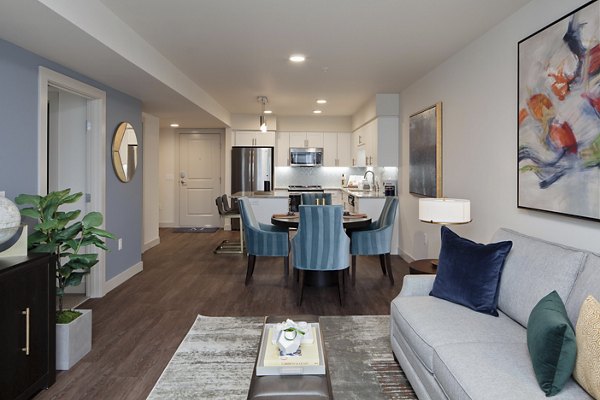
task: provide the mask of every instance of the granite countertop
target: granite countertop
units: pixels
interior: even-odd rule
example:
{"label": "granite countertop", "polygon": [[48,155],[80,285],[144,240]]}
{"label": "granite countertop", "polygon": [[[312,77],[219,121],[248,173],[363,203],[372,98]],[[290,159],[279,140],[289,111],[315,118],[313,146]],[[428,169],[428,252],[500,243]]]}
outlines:
{"label": "granite countertop", "polygon": [[267,191],[257,191],[237,192],[232,194],[232,197],[239,198],[239,197],[260,198],[288,198],[289,194],[287,189],[274,189],[276,190],[265,192]]}

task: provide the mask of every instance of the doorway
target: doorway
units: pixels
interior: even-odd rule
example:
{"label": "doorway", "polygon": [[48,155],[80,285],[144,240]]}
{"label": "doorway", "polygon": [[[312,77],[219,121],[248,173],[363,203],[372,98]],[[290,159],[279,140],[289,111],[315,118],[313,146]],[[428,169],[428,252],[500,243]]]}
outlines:
{"label": "doorway", "polygon": [[220,218],[215,203],[215,198],[221,194],[221,138],[219,134],[201,134],[179,133],[179,161],[180,165],[179,182],[179,226],[194,227],[220,227]]}
{"label": "doorway", "polygon": [[[71,187],[73,192],[81,191],[85,194],[75,207],[82,209],[82,213],[93,211],[97,211],[105,215],[106,145],[106,96],[105,92],[41,66],[39,70],[38,143],[38,194],[44,195],[53,190]],[[90,297],[102,297],[105,292],[105,254],[100,250],[97,265],[93,267],[85,282],[85,294]]]}

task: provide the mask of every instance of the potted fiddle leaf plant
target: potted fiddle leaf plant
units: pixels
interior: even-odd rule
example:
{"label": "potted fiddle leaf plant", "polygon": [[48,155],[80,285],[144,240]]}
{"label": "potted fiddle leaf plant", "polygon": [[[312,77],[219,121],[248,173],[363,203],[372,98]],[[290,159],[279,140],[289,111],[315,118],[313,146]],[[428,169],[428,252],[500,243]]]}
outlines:
{"label": "potted fiddle leaf plant", "polygon": [[82,192],[71,194],[69,189],[64,190],[52,192],[45,196],[21,194],[14,201],[19,205],[29,206],[21,209],[21,216],[34,218],[37,222],[28,238],[28,250],[34,253],[49,253],[55,255],[58,307],[56,315],[57,329],[57,342],[56,351],[57,369],[67,370],[91,350],[91,310],[63,310],[63,297],[68,286],[77,286],[98,261],[98,254],[90,252],[92,246],[107,251],[105,239],[116,239],[113,234],[98,227],[102,225],[103,218],[101,212],[89,212],[79,220],[81,210],[61,211],[60,206],[77,202],[83,196]]}

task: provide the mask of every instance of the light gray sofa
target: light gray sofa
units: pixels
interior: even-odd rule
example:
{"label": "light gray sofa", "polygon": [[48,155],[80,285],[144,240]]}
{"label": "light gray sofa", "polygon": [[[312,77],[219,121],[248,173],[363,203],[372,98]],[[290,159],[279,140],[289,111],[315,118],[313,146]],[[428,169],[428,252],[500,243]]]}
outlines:
{"label": "light gray sofa", "polygon": [[[500,282],[498,303],[499,317],[478,313],[467,308],[429,295],[435,277],[431,275],[406,275],[400,295],[391,303],[391,342],[394,353],[420,400],[436,399],[471,400],[546,399],[545,395],[539,387],[535,377],[527,347],[526,326],[530,312],[540,299],[555,289],[565,303],[570,320],[575,327],[581,303],[590,294],[600,300],[600,256],[587,252],[547,242],[506,229],[499,229],[491,241],[512,240],[513,246],[506,260]],[[592,399],[572,378],[554,399]]]}

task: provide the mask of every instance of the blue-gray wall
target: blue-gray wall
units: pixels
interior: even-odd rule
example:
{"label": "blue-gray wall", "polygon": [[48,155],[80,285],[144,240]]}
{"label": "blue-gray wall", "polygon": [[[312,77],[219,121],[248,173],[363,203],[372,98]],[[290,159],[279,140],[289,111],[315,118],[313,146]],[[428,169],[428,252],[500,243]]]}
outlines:
{"label": "blue-gray wall", "polygon": [[[21,193],[37,193],[37,150],[38,128],[37,120],[38,94],[38,67],[43,66],[105,91],[107,99],[106,112],[107,145],[106,158],[106,229],[123,239],[123,250],[117,251],[117,241],[108,242],[110,250],[106,259],[106,280],[110,279],[141,261],[142,223],[142,177],[143,153],[141,111],[141,102],[136,99],[5,41],[0,40],[0,190],[5,190],[8,198],[12,199]],[[140,151],[137,170],[132,181],[127,184],[120,182],[113,171],[110,151],[113,134],[118,124],[123,121],[129,121],[136,129]]]}

